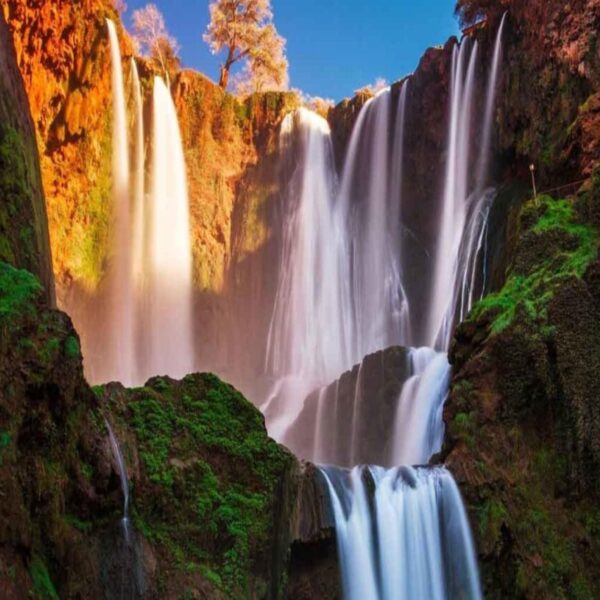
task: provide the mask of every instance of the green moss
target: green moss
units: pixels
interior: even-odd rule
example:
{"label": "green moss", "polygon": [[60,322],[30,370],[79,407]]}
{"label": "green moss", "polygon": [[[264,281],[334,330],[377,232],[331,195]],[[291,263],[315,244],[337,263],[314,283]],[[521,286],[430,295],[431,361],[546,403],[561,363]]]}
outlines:
{"label": "green moss", "polygon": [[496,498],[489,498],[483,502],[479,509],[479,523],[480,535],[482,539],[492,544],[499,539],[501,527],[509,519],[508,511],[502,502]]}
{"label": "green moss", "polygon": [[5,263],[0,263],[0,321],[9,324],[16,318],[25,314],[32,315],[35,311],[35,306],[34,302],[42,291],[42,286],[34,276],[27,271],[17,269]]}
{"label": "green moss", "polygon": [[53,600],[59,600],[58,595],[49,575],[46,565],[40,557],[34,557],[31,562],[29,569],[35,592],[37,592],[39,598],[44,600],[48,599]]}
{"label": "green moss", "polygon": [[81,464],[81,471],[85,478],[89,481],[91,481],[93,477],[93,468],[88,464],[82,461]]}
{"label": "green moss", "polygon": [[3,431],[1,432],[0,433],[0,450],[3,450],[9,447],[11,443],[12,439],[11,434],[7,431]]}
{"label": "green moss", "polygon": [[16,259],[15,251],[18,247],[13,239],[14,221],[17,211],[28,202],[31,195],[28,185],[29,180],[25,160],[25,149],[20,135],[15,129],[9,126],[0,127],[0,192],[3,207],[0,213],[0,260],[14,263]]}
{"label": "green moss", "polygon": [[51,338],[45,342],[40,351],[40,357],[43,363],[49,363],[55,359],[60,349],[61,341],[57,338]]}
{"label": "green moss", "polygon": [[[541,256],[535,256],[523,272],[511,272],[503,288],[497,293],[489,295],[474,307],[471,318],[478,318],[485,314],[492,316],[490,330],[492,334],[499,334],[511,323],[518,308],[524,310],[528,317],[541,323],[545,322],[547,308],[556,288],[567,278],[573,276],[580,277],[584,274],[587,267],[597,256],[598,238],[597,232],[593,227],[576,222],[573,204],[567,200],[555,200],[548,196],[540,196],[536,202],[532,201],[523,207],[521,222],[535,220],[526,243],[532,247],[538,246],[542,249]],[[558,234],[564,242],[551,245],[548,240],[554,239]]]}
{"label": "green moss", "polygon": [[76,337],[71,335],[66,338],[64,345],[64,349],[65,355],[68,359],[75,359],[80,357],[80,348],[79,343]]}
{"label": "green moss", "polygon": [[127,403],[132,425],[138,441],[138,452],[146,475],[151,484],[161,488],[150,498],[140,498],[140,494],[135,494],[134,520],[141,533],[167,548],[180,570],[186,570],[192,562],[205,572],[212,574],[211,581],[233,598],[248,596],[248,574],[252,571],[253,549],[264,547],[272,530],[273,500],[282,473],[293,459],[267,436],[262,415],[232,387],[222,382],[212,374],[187,376],[181,383],[159,378],[150,379],[146,387],[132,391]]}
{"label": "green moss", "polygon": [[12,437],[9,431],[0,431],[0,465],[2,465],[3,459],[3,455],[4,451],[8,449],[12,442]]}
{"label": "green moss", "polygon": [[89,532],[92,528],[92,523],[89,521],[83,521],[76,516],[67,514],[65,516],[65,520],[68,525],[84,533]]}

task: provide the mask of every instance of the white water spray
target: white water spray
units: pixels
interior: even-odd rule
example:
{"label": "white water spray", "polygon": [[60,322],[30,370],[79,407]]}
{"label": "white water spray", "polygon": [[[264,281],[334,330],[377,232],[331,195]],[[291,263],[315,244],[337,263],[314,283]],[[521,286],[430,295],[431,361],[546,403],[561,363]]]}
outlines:
{"label": "white water spray", "polygon": [[460,46],[454,48],[452,59],[452,79],[448,152],[444,190],[435,262],[433,285],[430,301],[428,345],[443,350],[448,347],[453,323],[453,310],[455,303],[454,285],[457,268],[457,259],[466,217],[468,196],[467,192],[470,157],[469,148],[475,68],[477,56],[477,42],[472,43],[468,37]]}
{"label": "white water spray", "polygon": [[323,118],[308,110],[302,108],[285,116],[280,133],[281,151],[287,183],[283,221],[284,225],[280,277],[267,343],[267,371],[278,379],[269,399],[263,410],[268,418],[270,434],[281,438],[300,411],[305,397],[311,390],[332,380],[350,364],[349,341],[352,324],[349,306],[349,292],[346,262],[347,250],[344,226],[335,203],[335,183],[332,148],[329,125]]}
{"label": "white water spray", "polygon": [[112,190],[113,200],[111,255],[107,277],[108,297],[108,330],[109,348],[104,348],[106,372],[101,374],[101,380],[119,380],[128,386],[133,380],[134,309],[133,290],[131,274],[131,255],[130,248],[131,222],[129,192],[129,163],[125,97],[119,41],[114,23],[107,18],[106,22],[108,30],[111,50],[113,109],[113,144],[112,167],[113,186]]}
{"label": "white water spray", "polygon": [[352,357],[356,363],[369,353],[394,344],[402,343],[408,335],[408,307],[401,279],[399,249],[399,198],[391,197],[391,193],[399,194],[400,182],[393,179],[390,186],[390,170],[402,169],[405,96],[399,103],[400,110],[396,124],[396,132],[398,136],[390,149],[388,132],[391,127],[391,91],[387,87],[363,106],[352,131],[342,175],[339,198],[347,222],[350,254],[347,258],[351,266],[353,323],[352,332]]}
{"label": "white water spray", "polygon": [[153,153],[151,183],[152,187],[149,211],[148,252],[146,297],[148,302],[148,320],[143,327],[147,332],[147,357],[141,369],[143,378],[162,373],[178,379],[191,371],[194,363],[192,309],[192,263],[188,198],[185,161],[176,110],[170,93],[162,79],[156,77],[154,81],[153,104]]}
{"label": "white water spray", "polygon": [[430,468],[403,467],[391,469],[376,467],[356,467],[349,472],[338,468],[325,467],[321,470],[326,480],[336,523],[336,536],[341,567],[345,600],[398,600],[463,598],[467,600],[478,600],[482,597],[469,525],[456,484],[446,469],[440,467]]}
{"label": "white water spray", "polygon": [[[135,149],[133,167],[134,176],[133,181],[133,218],[132,263],[133,279],[138,299],[143,290],[144,279],[145,247],[145,228],[146,220],[144,183],[145,175],[144,131],[143,112],[143,102],[140,81],[136,62],[133,57],[131,60],[132,88],[135,112]],[[138,305],[138,313],[140,308]]]}

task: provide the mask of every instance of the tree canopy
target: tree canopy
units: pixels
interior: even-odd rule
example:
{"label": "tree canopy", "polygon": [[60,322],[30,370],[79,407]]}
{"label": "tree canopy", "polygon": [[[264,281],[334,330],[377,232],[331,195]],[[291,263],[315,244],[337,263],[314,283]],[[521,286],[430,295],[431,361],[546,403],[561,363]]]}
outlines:
{"label": "tree canopy", "polygon": [[133,31],[133,36],[143,53],[150,58],[155,67],[161,71],[168,82],[174,73],[180,66],[180,60],[178,56],[179,46],[175,38],[168,33],[162,13],[155,4],[149,4],[142,8],[134,11],[132,15]]}
{"label": "tree canopy", "polygon": [[226,51],[225,59],[221,66],[219,84],[222,88],[227,88],[231,69],[234,64],[244,61],[245,65],[235,79],[236,90],[241,93],[288,88],[288,62],[285,56],[285,40],[278,34],[272,21],[273,17],[270,0],[213,0],[210,5],[210,21],[203,39],[208,43],[214,55]]}

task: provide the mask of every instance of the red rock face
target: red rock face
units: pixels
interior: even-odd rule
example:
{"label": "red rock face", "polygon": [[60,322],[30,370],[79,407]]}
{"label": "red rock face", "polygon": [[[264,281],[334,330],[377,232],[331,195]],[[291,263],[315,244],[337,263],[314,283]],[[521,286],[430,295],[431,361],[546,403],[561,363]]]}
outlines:
{"label": "red rock face", "polygon": [[[69,0],[47,1],[3,0],[2,7],[13,34],[18,64],[24,80],[37,133],[48,213],[54,268],[59,286],[66,280],[80,280],[87,289],[96,287],[101,275],[106,248],[110,179],[105,159],[110,137],[111,92],[110,87],[110,65],[105,20],[106,16],[118,21],[110,0],[88,0],[73,3]],[[124,47],[129,42],[123,38]]]}

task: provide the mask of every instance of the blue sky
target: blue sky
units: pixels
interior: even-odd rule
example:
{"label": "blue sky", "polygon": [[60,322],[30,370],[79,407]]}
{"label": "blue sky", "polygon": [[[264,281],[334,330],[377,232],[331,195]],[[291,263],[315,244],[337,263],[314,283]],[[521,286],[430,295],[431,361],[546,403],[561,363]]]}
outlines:
{"label": "blue sky", "polygon": [[[426,47],[444,43],[449,36],[459,33],[458,25],[453,13],[455,0],[272,0],[275,24],[281,35],[287,39],[287,54],[290,65],[290,87],[299,88],[308,94],[321,96],[339,101],[364,85],[374,82],[380,76],[392,82],[413,71]],[[184,66],[200,70],[215,80],[218,75],[219,58],[211,55],[201,36],[208,22],[208,0],[153,0],[164,14],[168,29],[179,41]],[[128,8],[126,23],[132,11],[147,4],[148,0],[127,0]]]}

